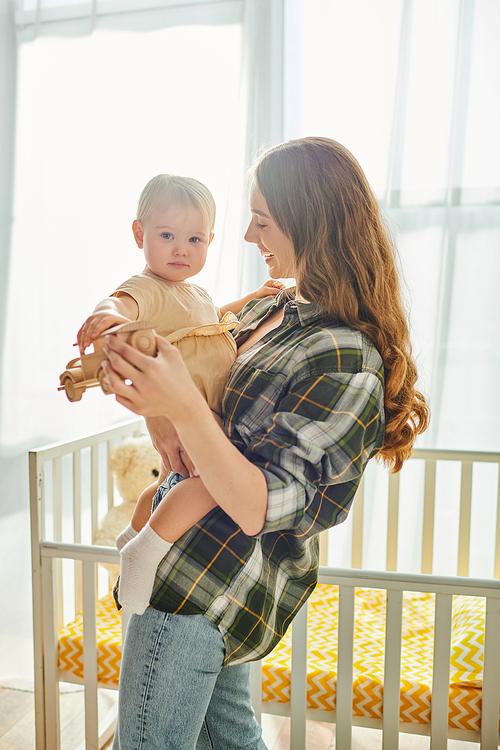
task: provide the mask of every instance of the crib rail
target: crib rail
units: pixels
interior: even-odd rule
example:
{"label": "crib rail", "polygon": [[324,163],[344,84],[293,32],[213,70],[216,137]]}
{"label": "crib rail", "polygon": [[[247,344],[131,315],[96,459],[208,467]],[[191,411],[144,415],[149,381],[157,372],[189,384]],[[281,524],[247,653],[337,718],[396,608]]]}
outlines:
{"label": "crib rail", "polygon": [[[482,750],[496,750],[499,744],[500,642],[500,582],[488,579],[469,579],[389,572],[341,569],[321,567],[318,582],[339,586],[338,653],[337,670],[336,711],[307,710],[307,605],[300,610],[292,626],[291,704],[262,704],[260,661],[252,664],[252,699],[259,720],[262,712],[290,716],[290,750],[306,749],[306,720],[336,723],[335,748],[350,750],[353,725],[382,729],[382,749],[387,750],[397,749],[399,732],[430,735],[432,750],[446,750],[448,738],[452,739],[479,742]],[[451,625],[452,595],[484,597],[486,601],[484,668],[480,732],[454,729],[448,726],[448,710],[450,675]],[[435,621],[431,720],[429,725],[400,722],[400,665],[404,590],[435,594]],[[352,713],[353,669],[354,596],[356,587],[372,588],[385,590],[387,600],[383,702],[383,718],[378,720],[356,716]]]}
{"label": "crib rail", "polygon": [[[415,528],[415,533],[419,535],[421,547],[421,573],[436,573],[434,559],[436,510],[438,506],[437,487],[437,473],[447,465],[455,464],[460,471],[459,488],[459,517],[458,548],[456,574],[460,576],[468,576],[470,567],[472,502],[475,476],[484,465],[496,465],[496,520],[495,525],[493,577],[500,578],[500,453],[484,452],[416,449],[400,474],[389,475],[386,508],[387,516],[385,570],[392,571],[398,570],[398,554],[400,543],[398,537],[403,482],[408,468],[416,462],[421,463],[423,512],[420,528]],[[373,502],[373,494],[367,486],[367,476],[376,464],[371,462],[356,494],[351,513],[352,518],[350,567],[355,568],[368,567],[364,563],[364,554],[366,550],[366,537],[364,517],[365,505],[365,494]],[[322,564],[327,565],[328,555],[327,547],[329,535],[326,531],[322,536]]]}

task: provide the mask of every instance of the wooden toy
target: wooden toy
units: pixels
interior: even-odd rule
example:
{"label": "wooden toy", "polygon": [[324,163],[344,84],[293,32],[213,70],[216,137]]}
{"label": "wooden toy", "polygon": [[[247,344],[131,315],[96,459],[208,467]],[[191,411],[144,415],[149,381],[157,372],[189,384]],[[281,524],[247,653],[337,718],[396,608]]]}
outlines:
{"label": "wooden toy", "polygon": [[88,354],[82,354],[80,358],[71,360],[67,365],[66,369],[60,376],[60,385],[57,390],[65,390],[67,397],[71,402],[81,400],[83,393],[86,389],[100,385],[105,394],[111,393],[104,379],[104,371],[101,365],[106,356],[103,350],[105,342],[105,336],[110,334],[115,335],[142,353],[151,356],[156,356],[157,351],[155,337],[153,330],[155,323],[141,320],[115,326],[107,330],[93,342],[94,351]]}

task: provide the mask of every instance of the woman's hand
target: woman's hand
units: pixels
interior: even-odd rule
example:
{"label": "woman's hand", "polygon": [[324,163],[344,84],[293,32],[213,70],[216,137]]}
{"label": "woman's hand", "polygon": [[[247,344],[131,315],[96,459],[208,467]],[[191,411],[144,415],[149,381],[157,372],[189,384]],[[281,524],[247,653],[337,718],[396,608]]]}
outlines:
{"label": "woman's hand", "polygon": [[176,430],[170,419],[166,417],[147,417],[145,421],[149,433],[154,447],[161,457],[163,466],[167,472],[172,471],[180,474],[185,477],[194,476],[194,468],[182,445]]}
{"label": "woman's hand", "polygon": [[114,336],[106,336],[104,351],[108,359],[103,362],[106,380],[110,388],[116,395],[117,401],[135,413],[147,417],[167,417],[175,424],[177,420],[197,422],[200,411],[211,411],[193,382],[178,350],[159,336],[156,335],[157,357],[150,357],[139,352]]}

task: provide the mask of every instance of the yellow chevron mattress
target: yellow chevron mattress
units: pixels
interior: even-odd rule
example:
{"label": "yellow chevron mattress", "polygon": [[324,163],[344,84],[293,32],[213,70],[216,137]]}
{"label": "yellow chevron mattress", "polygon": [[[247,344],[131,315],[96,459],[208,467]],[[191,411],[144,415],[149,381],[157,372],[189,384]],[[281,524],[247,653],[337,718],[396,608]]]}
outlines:
{"label": "yellow chevron mattress", "polygon": [[[481,690],[484,641],[484,599],[456,596],[454,600],[450,684],[449,725],[456,728],[476,730],[480,728]],[[400,721],[422,724],[430,723],[433,643],[434,595],[404,592],[400,695]],[[355,601],[353,709],[355,715],[373,718],[382,718],[382,706],[385,636],[385,590],[357,589]],[[334,710],[336,701],[337,627],[338,623],[338,587],[319,584],[311,597],[308,616],[308,679],[307,706],[312,709]],[[288,632],[272,654],[265,658],[263,664],[264,677],[263,688],[265,701],[290,702],[291,633]]]}
{"label": "yellow chevron mattress", "polygon": [[[452,652],[450,678],[449,725],[456,728],[478,730],[480,726],[481,690],[484,638],[484,599],[456,595],[453,605]],[[405,722],[424,724],[430,722],[433,642],[434,595],[406,592],[404,596],[400,707],[400,719]],[[353,711],[358,716],[382,718],[382,704],[385,633],[385,590],[357,589],[355,606]],[[319,584],[309,601],[308,628],[308,708],[330,710],[335,709],[336,689],[338,587]],[[98,678],[101,684],[117,688],[121,655],[121,622],[110,594],[98,602],[97,619],[98,655]],[[290,698],[291,631],[289,631],[274,651],[263,660],[263,700],[288,704]],[[80,616],[59,631],[59,669],[83,679],[82,618]]]}
{"label": "yellow chevron mattress", "polygon": [[[122,649],[121,618],[117,610],[111,593],[97,602],[98,679],[102,685],[117,689],[118,683]],[[76,619],[61,629],[58,635],[58,647],[59,669],[83,680],[84,675],[83,658],[83,620],[80,614]]]}

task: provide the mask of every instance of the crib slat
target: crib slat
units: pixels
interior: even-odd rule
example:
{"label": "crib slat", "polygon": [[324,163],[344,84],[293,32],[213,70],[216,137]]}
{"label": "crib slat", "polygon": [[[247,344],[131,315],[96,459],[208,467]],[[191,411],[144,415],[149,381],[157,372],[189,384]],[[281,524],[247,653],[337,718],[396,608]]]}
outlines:
{"label": "crib slat", "polygon": [[82,540],[81,536],[82,532],[81,521],[82,510],[81,499],[81,451],[79,450],[72,453],[73,461],[73,520],[74,542],[80,544]]}
{"label": "crib slat", "polygon": [[355,495],[351,512],[353,516],[352,535],[351,564],[352,568],[362,568],[363,538],[363,520],[364,498],[364,475],[361,480]]}
{"label": "crib slat", "polygon": [[[130,610],[123,608],[120,610],[121,618],[121,622],[122,644],[126,643],[125,642],[126,633],[128,625],[131,614]],[[260,690],[262,690],[261,684],[262,680],[262,669],[261,664],[259,661],[260,671]],[[252,666],[254,663],[252,661]]]}
{"label": "crib slat", "polygon": [[458,576],[468,576],[469,572],[470,538],[471,516],[472,482],[472,474],[473,466],[472,462],[463,461],[461,472],[461,487],[460,508],[459,531],[458,565],[457,572]]}
{"label": "crib slat", "polygon": [[290,750],[305,750],[306,736],[307,679],[307,601],[299,611],[293,621],[292,630],[291,690],[291,714],[290,737]]}
{"label": "crib slat", "polygon": [[500,641],[499,637],[500,629],[500,599],[487,596],[486,603],[484,658],[484,670],[482,696],[481,721],[481,746],[482,750],[496,749],[499,743],[499,736],[498,732],[499,720],[500,667]]}
{"label": "crib slat", "polygon": [[[262,660],[250,662],[250,686],[251,700],[256,718],[260,725],[262,719]],[[126,628],[123,619],[123,613],[122,615],[122,643],[124,643]],[[121,613],[125,612],[122,608]]]}
{"label": "crib slat", "polygon": [[400,673],[403,605],[403,591],[393,590],[388,590],[387,595],[384,682],[383,695],[383,750],[393,750],[398,747],[399,735],[400,687]]}
{"label": "crib slat", "polygon": [[399,498],[399,484],[400,474],[389,474],[389,481],[388,516],[387,543],[387,548],[386,569],[389,571],[397,571],[398,532]]}
{"label": "crib slat", "polygon": [[353,586],[339,585],[338,645],[337,666],[336,713],[336,734],[335,747],[339,750],[350,750],[352,739],[352,701],[353,679],[353,651],[355,590]]}
{"label": "crib slat", "polygon": [[[61,457],[56,457],[52,463],[52,502],[53,524],[53,537],[55,541],[62,541],[62,461]],[[57,628],[63,627],[63,595],[62,572],[62,562],[59,560],[54,563],[54,570],[56,591],[57,619]]]}
{"label": "crib slat", "polygon": [[109,465],[110,455],[113,448],[114,443],[115,442],[111,439],[107,441],[107,501],[108,511],[114,504],[114,486],[113,475],[110,470]]}
{"label": "crib slat", "polygon": [[53,524],[53,535],[54,541],[62,541],[62,464],[61,457],[53,459],[52,466],[52,481],[53,485],[52,490],[52,502]]}
{"label": "crib slat", "polygon": [[92,445],[91,450],[91,517],[92,539],[98,524],[98,491],[99,469],[99,445]]}
{"label": "crib slat", "polygon": [[40,500],[38,508],[38,514],[40,534],[39,537],[38,542],[43,539],[47,539],[47,514],[45,474],[45,466],[42,461],[38,479],[39,483],[40,496]]}
{"label": "crib slat", "polygon": [[319,566],[327,566],[328,562],[328,547],[329,539],[328,535],[330,531],[327,529],[319,534]]}
{"label": "crib slat", "polygon": [[500,463],[498,467],[497,486],[497,516],[496,527],[495,550],[494,575],[495,578],[500,578]]}
{"label": "crib slat", "polygon": [[55,602],[54,595],[57,588],[54,583],[56,563],[60,563],[60,560],[53,560],[49,558],[42,558],[41,565],[42,590],[43,594],[42,599],[43,638],[44,652],[44,673],[45,723],[45,747],[55,750],[60,750],[59,686],[57,671],[58,671],[58,642],[57,609]]}
{"label": "crib slat", "polygon": [[[82,539],[82,531],[81,520],[82,510],[81,497],[82,493],[81,486],[81,451],[77,450],[72,454],[73,458],[73,530],[75,543],[81,543]],[[81,563],[75,560],[74,569],[75,591],[75,614],[82,613],[82,595],[81,572]]]}
{"label": "crib slat", "polygon": [[431,750],[446,750],[447,746],[450,669],[452,601],[452,595],[437,593],[435,601],[435,621],[434,644],[433,671],[431,712]]}
{"label": "crib slat", "polygon": [[29,456],[29,480],[32,564],[33,635],[35,718],[36,750],[44,750],[45,738],[45,708],[44,685],[44,658],[42,612],[42,594],[41,571],[40,542],[44,521],[43,486],[43,463],[38,461],[37,453],[30,451]]}
{"label": "crib slat", "polygon": [[96,571],[94,562],[83,562],[82,566],[83,600],[83,651],[85,690],[85,726],[86,750],[99,750],[98,727],[97,676],[98,678],[97,655],[96,601]]}
{"label": "crib slat", "polygon": [[424,498],[423,528],[422,545],[422,558],[421,573],[432,573],[433,557],[435,494],[436,466],[436,461],[432,460],[426,460],[425,465]]}

